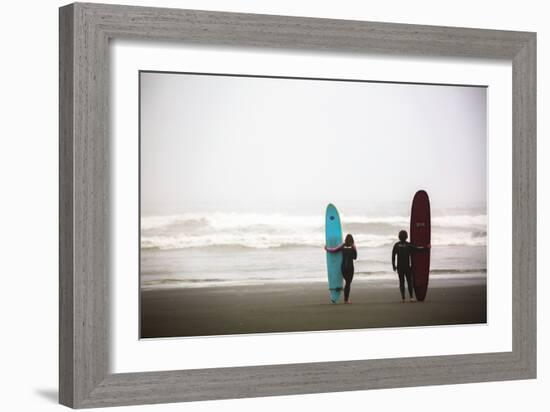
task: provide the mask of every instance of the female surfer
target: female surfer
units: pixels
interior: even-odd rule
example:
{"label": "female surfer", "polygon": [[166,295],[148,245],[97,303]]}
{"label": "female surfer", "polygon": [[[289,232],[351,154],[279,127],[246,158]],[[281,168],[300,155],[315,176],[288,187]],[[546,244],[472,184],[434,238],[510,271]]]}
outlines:
{"label": "female surfer", "polygon": [[334,253],[342,251],[343,255],[342,266],[342,274],[345,281],[344,294],[344,302],[347,304],[351,304],[351,300],[349,299],[351,287],[352,282],[354,273],[354,265],[353,260],[357,260],[357,251],[355,246],[353,237],[351,234],[347,234],[344,243],[334,248],[324,247],[327,252]]}
{"label": "female surfer", "polygon": [[413,294],[413,287],[414,277],[411,270],[411,254],[415,252],[431,248],[431,244],[426,247],[418,247],[408,242],[407,243],[408,234],[405,230],[401,230],[398,235],[399,241],[393,246],[392,255],[392,265],[394,272],[397,271],[399,278],[399,286],[402,299],[402,302],[405,302],[405,288],[404,284],[406,278],[410,300],[411,302],[415,301]]}

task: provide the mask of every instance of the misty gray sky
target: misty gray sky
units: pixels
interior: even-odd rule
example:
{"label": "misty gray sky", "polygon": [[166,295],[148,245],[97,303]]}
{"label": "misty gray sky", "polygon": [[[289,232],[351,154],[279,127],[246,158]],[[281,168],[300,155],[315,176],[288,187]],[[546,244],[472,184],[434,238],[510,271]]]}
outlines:
{"label": "misty gray sky", "polygon": [[486,88],[356,82],[300,80],[176,74],[141,73],[141,205],[143,214],[163,214],[206,211],[316,213],[331,202],[351,214],[377,210],[393,210],[410,204],[415,191],[421,188],[428,191],[433,207],[486,207]]}

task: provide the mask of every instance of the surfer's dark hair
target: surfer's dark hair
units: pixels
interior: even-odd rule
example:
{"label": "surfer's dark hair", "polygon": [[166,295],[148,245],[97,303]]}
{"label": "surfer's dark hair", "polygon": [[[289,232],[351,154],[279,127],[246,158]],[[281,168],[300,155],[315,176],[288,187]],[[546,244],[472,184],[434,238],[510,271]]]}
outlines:
{"label": "surfer's dark hair", "polygon": [[408,238],[408,234],[407,231],[403,230],[401,230],[398,235],[399,240],[404,241]]}
{"label": "surfer's dark hair", "polygon": [[354,240],[352,235],[351,234],[347,234],[345,240],[345,244],[346,246],[350,246],[354,245]]}

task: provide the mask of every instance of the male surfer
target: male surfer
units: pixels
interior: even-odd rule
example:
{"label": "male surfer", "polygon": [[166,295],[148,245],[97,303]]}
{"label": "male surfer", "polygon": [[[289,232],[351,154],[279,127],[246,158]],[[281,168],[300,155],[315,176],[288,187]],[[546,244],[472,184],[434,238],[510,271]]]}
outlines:
{"label": "male surfer", "polygon": [[344,243],[336,247],[332,248],[325,246],[325,250],[331,253],[342,251],[343,255],[342,266],[342,274],[345,281],[344,294],[344,302],[347,304],[351,304],[351,300],[349,299],[351,287],[352,282],[354,273],[354,265],[353,260],[357,260],[357,251],[355,246],[353,237],[351,234],[347,234]]}
{"label": "male surfer", "polygon": [[[408,242],[407,243],[408,234],[405,230],[401,230],[398,235],[399,241],[393,246],[392,255],[392,264],[394,272],[397,271],[399,278],[399,286],[403,303],[405,300],[405,280],[406,278],[410,300],[410,301],[414,303],[413,290],[414,274],[412,274],[411,265],[411,254],[417,251],[425,250],[431,248],[431,244],[424,247],[418,247]],[[397,257],[397,263],[396,260],[396,255]]]}

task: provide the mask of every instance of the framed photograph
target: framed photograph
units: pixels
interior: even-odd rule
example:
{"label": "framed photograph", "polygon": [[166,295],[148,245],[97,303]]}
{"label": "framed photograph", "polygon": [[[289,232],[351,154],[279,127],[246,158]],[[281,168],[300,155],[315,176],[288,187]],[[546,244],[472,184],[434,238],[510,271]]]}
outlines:
{"label": "framed photograph", "polygon": [[[482,323],[487,323],[486,274],[487,269],[486,174],[486,86],[477,86],[379,82],[175,72],[140,71],[139,75],[140,99],[140,338],[200,336]],[[394,304],[418,301],[424,303],[410,308]],[[333,307],[340,302],[354,307]]]}
{"label": "framed photograph", "polygon": [[536,41],[535,33],[77,3],[60,8],[60,403],[76,408],[298,394],[532,378],[536,376]]}

